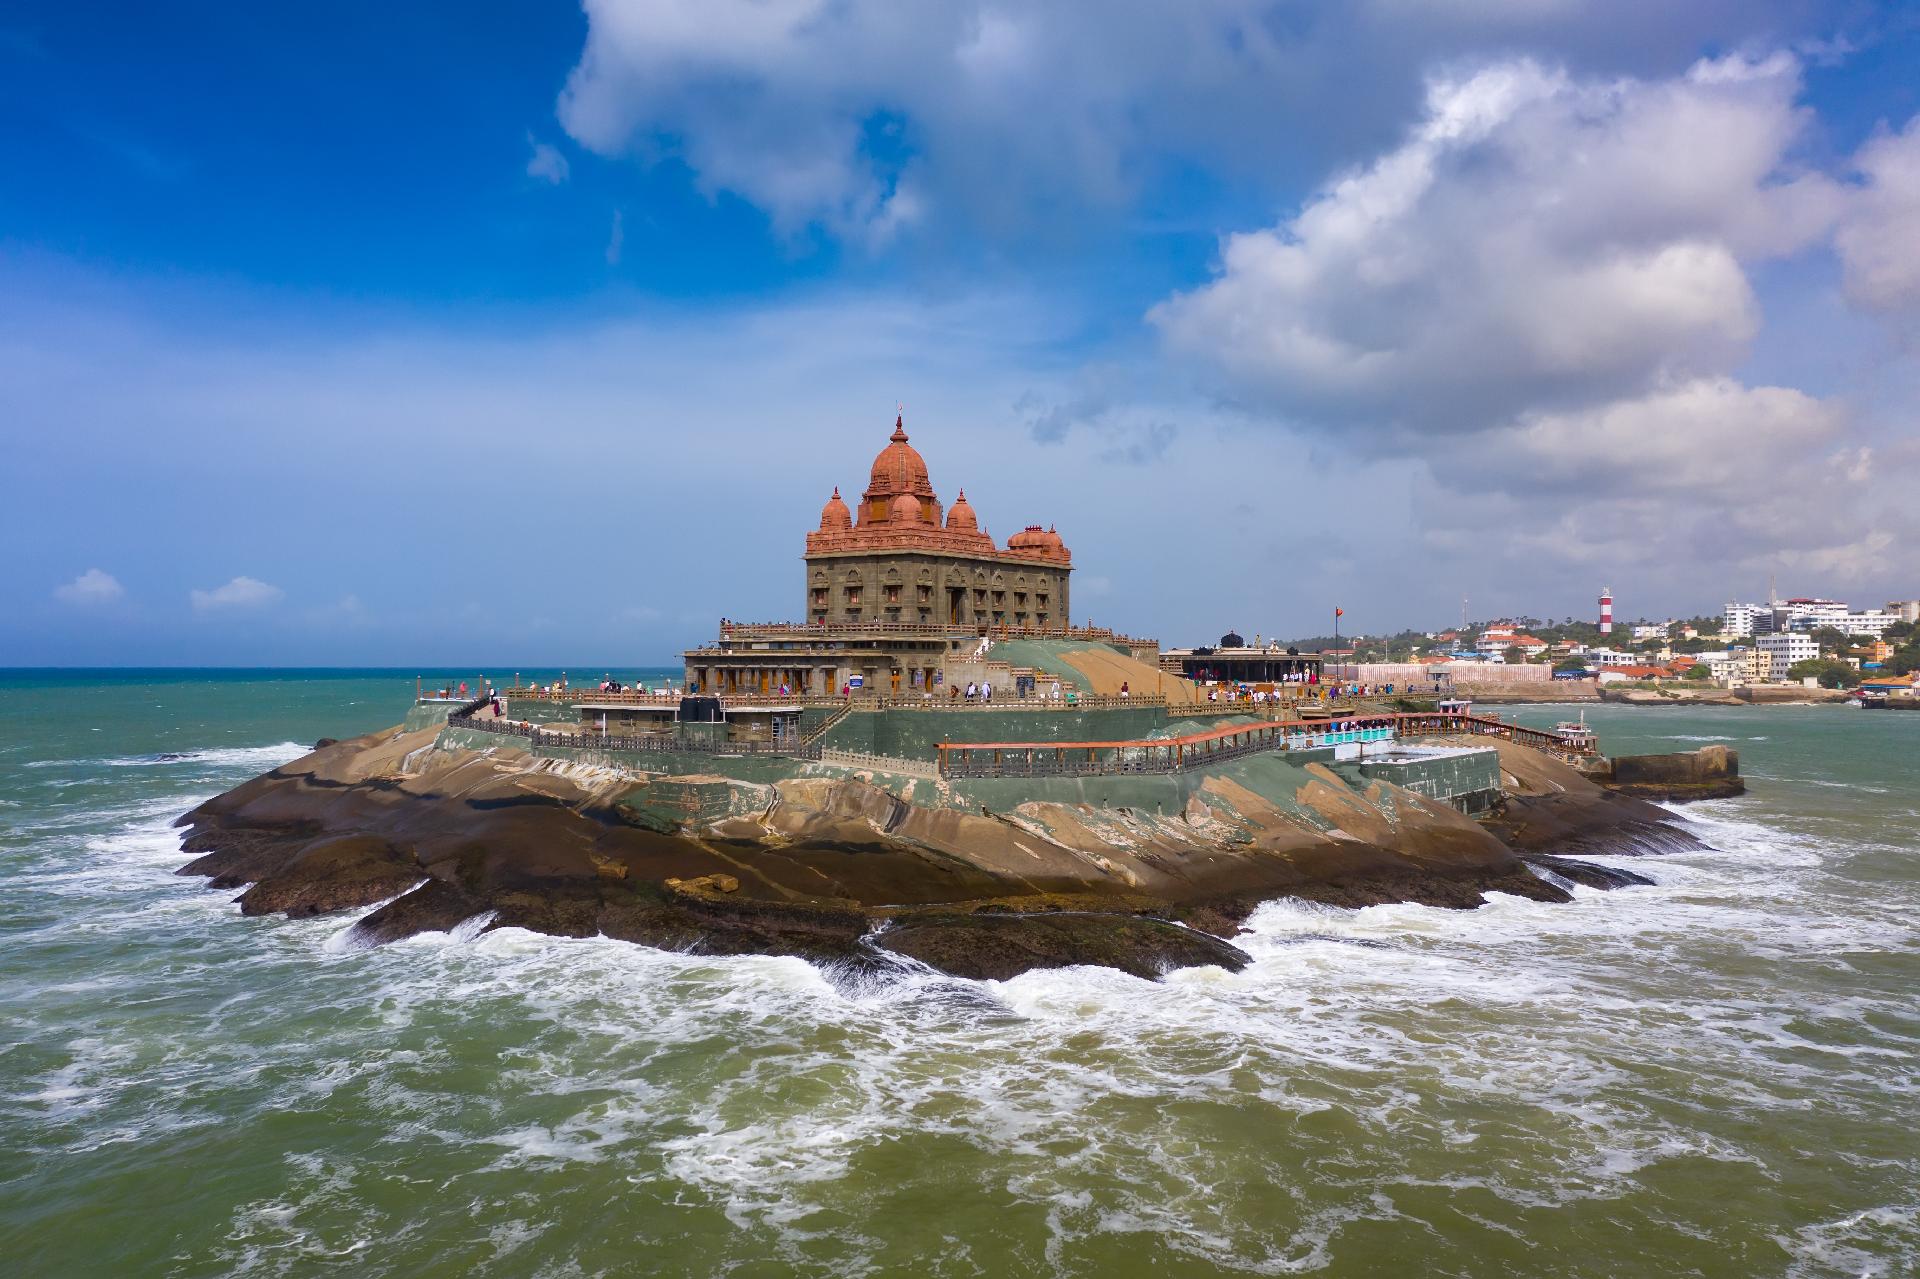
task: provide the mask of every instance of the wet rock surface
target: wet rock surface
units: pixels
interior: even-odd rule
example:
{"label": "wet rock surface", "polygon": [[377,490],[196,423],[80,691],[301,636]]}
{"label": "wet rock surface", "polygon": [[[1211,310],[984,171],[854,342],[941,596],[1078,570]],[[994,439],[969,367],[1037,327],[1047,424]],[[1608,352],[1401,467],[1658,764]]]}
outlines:
{"label": "wet rock surface", "polygon": [[182,818],[184,850],[196,856],[179,871],[234,891],[243,913],[300,916],[378,906],[354,930],[370,945],[457,927],[518,927],[560,936],[599,936],[711,954],[782,954],[867,965],[900,955],[959,976],[998,980],[1035,968],[1094,963],[1151,978],[1191,964],[1241,968],[1248,957],[1229,940],[1260,903],[1287,896],[1350,908],[1398,901],[1471,909],[1491,890],[1551,901],[1567,900],[1566,882],[1610,886],[1621,873],[1541,856],[1677,832],[1660,809],[1606,790],[1526,748],[1501,745],[1507,809],[1486,825],[1383,782],[1355,789],[1330,770],[1312,765],[1289,808],[1225,777],[1209,779],[1184,813],[1161,817],[1059,804],[1024,804],[1011,814],[980,814],[912,805],[859,779],[811,776],[758,785],[731,782],[734,808],[669,829],[622,800],[643,784],[627,774],[526,755],[437,748],[435,730],[392,730],[329,745],[213,799]]}

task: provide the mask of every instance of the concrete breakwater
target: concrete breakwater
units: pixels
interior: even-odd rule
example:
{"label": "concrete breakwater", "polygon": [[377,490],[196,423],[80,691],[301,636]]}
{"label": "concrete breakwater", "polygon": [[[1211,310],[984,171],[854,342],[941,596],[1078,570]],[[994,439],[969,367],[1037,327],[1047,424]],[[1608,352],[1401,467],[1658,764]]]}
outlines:
{"label": "concrete breakwater", "polygon": [[1736,796],[1746,791],[1740,774],[1738,752],[1722,745],[1710,745],[1691,752],[1619,757],[1610,761],[1605,769],[1588,774],[1613,791],[1642,798],[1685,801]]}

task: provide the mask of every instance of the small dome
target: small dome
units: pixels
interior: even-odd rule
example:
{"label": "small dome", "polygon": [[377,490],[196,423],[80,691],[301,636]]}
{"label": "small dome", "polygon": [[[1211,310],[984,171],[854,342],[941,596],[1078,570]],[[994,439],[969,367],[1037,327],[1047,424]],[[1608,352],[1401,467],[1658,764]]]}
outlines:
{"label": "small dome", "polygon": [[1022,550],[1026,551],[1043,550],[1047,548],[1046,535],[1039,525],[1030,525],[1009,538],[1007,544],[1008,550]]}
{"label": "small dome", "polygon": [[921,510],[919,500],[910,493],[903,493],[893,499],[889,512],[890,519],[895,522],[912,523],[919,522]]}
{"label": "small dome", "polygon": [[978,532],[978,524],[976,514],[964,494],[964,490],[960,490],[957,500],[949,509],[947,517],[946,526],[950,531]]}
{"label": "small dome", "polygon": [[831,497],[823,508],[820,524],[821,531],[840,531],[850,529],[852,523],[849,509],[843,500],[836,485]]}
{"label": "small dome", "polygon": [[1219,641],[1219,648],[1240,648],[1245,647],[1245,639],[1236,632],[1229,630]]}
{"label": "small dome", "polygon": [[1050,525],[1043,535],[1046,540],[1045,545],[1049,548],[1055,550],[1064,550],[1064,542],[1053,526]]}

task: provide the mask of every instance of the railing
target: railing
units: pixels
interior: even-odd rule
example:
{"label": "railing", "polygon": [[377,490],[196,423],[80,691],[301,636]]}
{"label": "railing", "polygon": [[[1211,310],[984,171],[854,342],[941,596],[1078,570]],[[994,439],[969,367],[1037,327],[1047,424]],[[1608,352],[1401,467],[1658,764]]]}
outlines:
{"label": "railing", "polygon": [[641,735],[555,732],[541,726],[475,716],[470,713],[449,716],[449,726],[526,739],[538,746],[638,752],[687,753],[720,756],[766,755],[818,760],[821,749],[816,745],[767,741],[702,741],[666,734]]}
{"label": "railing", "polygon": [[1597,742],[1571,740],[1549,730],[1534,729],[1487,717],[1455,713],[1432,712],[1403,714],[1396,717],[1401,723],[1401,733],[1406,736],[1439,735],[1491,736],[1513,741],[1569,761],[1590,758],[1599,754]]}
{"label": "railing", "polygon": [[1550,731],[1525,728],[1494,719],[1453,713],[1375,714],[1331,720],[1285,720],[1227,727],[1175,738],[1093,742],[942,743],[938,748],[940,774],[949,777],[990,777],[1181,772],[1268,751],[1283,751],[1388,741],[1397,736],[1480,735],[1506,738],[1572,761],[1597,754],[1597,744],[1570,741]]}
{"label": "railing", "polygon": [[942,624],[876,619],[869,621],[780,622],[722,622],[719,632],[723,639],[785,638],[808,635],[845,636],[880,634],[933,637],[989,637],[995,639],[1047,638],[1079,640],[1137,645],[1157,644],[1157,641],[1128,636],[1103,627],[1035,627],[973,622]]}
{"label": "railing", "polygon": [[820,742],[828,731],[847,717],[854,707],[849,703],[836,708],[810,732],[802,738],[802,746],[812,746]]}
{"label": "railing", "polygon": [[[513,687],[502,691],[501,696],[507,698],[569,704],[585,702],[630,706],[677,709],[683,696],[714,696],[710,694],[604,692],[587,688],[566,688],[550,691],[546,689]],[[800,694],[785,695],[771,694],[732,694],[718,695],[724,707],[829,706],[843,704],[844,698],[828,695]]]}
{"label": "railing", "polygon": [[938,778],[937,766],[931,761],[832,748],[821,748],[814,757],[821,762],[849,767],[869,769],[931,779]]}
{"label": "railing", "polygon": [[944,710],[963,711],[1032,711],[1045,712],[1167,707],[1165,699],[1155,695],[1122,696],[1114,695],[1080,695],[1055,698],[1034,693],[1021,697],[997,689],[992,700],[955,698],[945,692],[928,695],[891,694],[855,699],[854,705],[860,709]]}

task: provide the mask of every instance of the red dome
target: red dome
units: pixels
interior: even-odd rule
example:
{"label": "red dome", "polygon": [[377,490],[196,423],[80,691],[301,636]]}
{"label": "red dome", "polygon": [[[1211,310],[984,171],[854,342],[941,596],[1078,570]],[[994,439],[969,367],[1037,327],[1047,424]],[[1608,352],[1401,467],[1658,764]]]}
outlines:
{"label": "red dome", "polygon": [[978,524],[975,512],[961,490],[955,502],[948,510],[946,526],[949,530],[967,532],[978,532]]}
{"label": "red dome", "polygon": [[1038,550],[1047,548],[1046,533],[1037,525],[1031,525],[1008,538],[1007,548],[1011,550]]}
{"label": "red dome", "polygon": [[821,531],[838,531],[850,529],[852,525],[851,515],[836,485],[831,497],[823,508],[820,524]]}
{"label": "red dome", "polygon": [[918,499],[910,493],[903,493],[893,499],[889,509],[889,517],[892,521],[902,523],[916,523],[920,521],[921,509]]}
{"label": "red dome", "polygon": [[910,446],[901,418],[897,418],[896,427],[890,438],[890,442],[877,456],[872,466],[867,500],[905,493],[931,498],[933,494],[925,461],[917,451]]}

